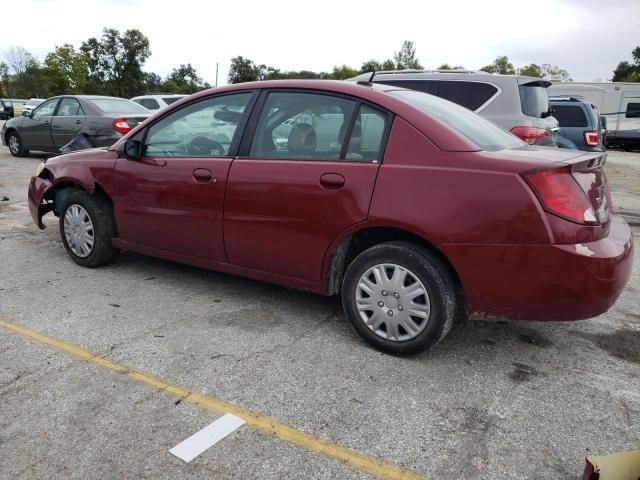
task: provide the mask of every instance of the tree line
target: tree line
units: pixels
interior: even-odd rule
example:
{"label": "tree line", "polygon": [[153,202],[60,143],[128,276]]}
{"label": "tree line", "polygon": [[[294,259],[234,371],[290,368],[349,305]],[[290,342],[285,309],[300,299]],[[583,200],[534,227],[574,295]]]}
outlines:
{"label": "tree line", "polygon": [[[21,46],[9,47],[4,53],[4,59],[0,63],[0,96],[16,98],[47,97],[60,94],[85,94],[108,95],[128,98],[146,93],[159,92],[191,94],[211,86],[198,75],[195,68],[189,63],[177,66],[164,78],[155,73],[143,71],[143,66],[151,54],[150,41],[138,28],[122,32],[112,28],[105,28],[100,38],[92,37],[83,42],[77,50],[71,43],[57,46],[41,61]],[[287,70],[256,63],[242,56],[232,57],[228,77],[228,83],[278,79],[329,79],[344,80],[365,72],[388,70],[422,69],[413,42],[406,40],[390,59],[370,59],[362,63],[359,68],[346,65],[334,66],[331,71]],[[498,56],[491,64],[484,66],[479,70],[499,74],[516,74],[561,81],[573,81],[567,71],[555,65],[547,64],[532,64],[516,68],[506,56]],[[633,62],[621,61],[613,73],[613,81],[640,82],[640,47],[636,47],[632,53]],[[444,63],[436,69],[454,70],[465,69],[460,65]]]}

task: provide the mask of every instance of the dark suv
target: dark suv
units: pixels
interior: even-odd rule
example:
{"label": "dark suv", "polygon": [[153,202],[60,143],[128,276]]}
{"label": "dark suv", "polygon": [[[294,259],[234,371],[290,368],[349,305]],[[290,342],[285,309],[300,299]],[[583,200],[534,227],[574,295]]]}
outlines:
{"label": "dark suv", "polygon": [[561,128],[558,143],[561,148],[569,148],[596,152],[605,151],[604,135],[605,131],[598,109],[592,104],[574,97],[551,97],[550,104],[553,111],[553,115],[559,122]]}
{"label": "dark suv", "polygon": [[6,99],[0,99],[0,120],[8,120],[14,117],[14,109],[13,105],[11,101]]}
{"label": "dark suv", "polygon": [[530,144],[557,146],[558,121],[552,117],[546,89],[552,84],[548,81],[533,77],[491,74],[481,71],[459,70],[403,70],[401,71],[388,71],[363,74],[351,80],[362,82],[382,83],[420,91],[443,98],[463,106],[492,121]]}

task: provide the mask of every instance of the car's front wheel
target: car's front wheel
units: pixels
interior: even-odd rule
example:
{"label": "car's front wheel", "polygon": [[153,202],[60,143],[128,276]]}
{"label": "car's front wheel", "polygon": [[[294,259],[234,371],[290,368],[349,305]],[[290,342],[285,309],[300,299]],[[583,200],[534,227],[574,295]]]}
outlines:
{"label": "car's front wheel", "polygon": [[7,139],[7,144],[9,148],[11,154],[16,157],[23,157],[28,155],[29,151],[23,147],[24,145],[20,136],[16,131],[13,131],[8,134]]}
{"label": "car's front wheel", "polygon": [[111,240],[115,235],[116,230],[112,212],[108,203],[100,197],[81,191],[74,191],[66,196],[62,204],[59,223],[62,241],[69,255],[77,264],[87,267],[95,267],[112,262],[118,254],[118,250],[112,246]]}
{"label": "car's front wheel", "polygon": [[448,269],[438,257],[424,248],[408,242],[385,242],[368,249],[356,257],[349,266],[345,275],[342,288],[343,306],[353,326],[362,337],[379,350],[396,355],[414,354],[430,349],[446,336],[452,325],[455,312],[455,288]]}

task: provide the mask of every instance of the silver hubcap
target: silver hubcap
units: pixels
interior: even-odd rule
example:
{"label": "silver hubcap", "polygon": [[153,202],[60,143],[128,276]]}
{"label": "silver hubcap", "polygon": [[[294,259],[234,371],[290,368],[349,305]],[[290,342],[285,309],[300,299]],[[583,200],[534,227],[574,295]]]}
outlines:
{"label": "silver hubcap", "polygon": [[18,139],[15,135],[11,135],[9,139],[9,147],[11,152],[15,154],[17,154],[20,148]]}
{"label": "silver hubcap", "polygon": [[93,249],[94,243],[94,230],[92,222],[87,212],[81,205],[73,204],[67,209],[64,219],[64,233],[67,244],[73,253],[79,257],[84,258],[90,255]]}
{"label": "silver hubcap", "polygon": [[423,331],[430,319],[430,300],[424,284],[409,270],[401,266],[393,264],[380,264],[370,268],[360,277],[356,289],[356,305],[361,319],[375,334],[383,338],[394,341],[405,341],[413,339]]}

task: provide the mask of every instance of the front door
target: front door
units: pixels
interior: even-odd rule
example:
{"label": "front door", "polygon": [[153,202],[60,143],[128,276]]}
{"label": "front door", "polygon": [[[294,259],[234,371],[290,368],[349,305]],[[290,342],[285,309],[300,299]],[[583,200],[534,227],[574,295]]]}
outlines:
{"label": "front door", "polygon": [[60,98],[54,98],[44,102],[36,108],[35,108],[30,116],[23,119],[19,132],[22,138],[24,146],[27,149],[50,151],[55,151],[50,129],[52,119]]}
{"label": "front door", "polygon": [[233,162],[227,184],[224,221],[225,245],[229,262],[236,265],[313,282],[320,283],[323,258],[331,242],[341,231],[358,222],[366,219],[390,118],[387,113],[347,98],[308,92],[274,92],[268,93],[252,139],[242,145],[240,157]]}
{"label": "front door", "polygon": [[223,201],[228,172],[234,155],[246,112],[253,97],[253,92],[241,92],[202,99],[174,111],[149,126],[144,135],[144,156],[140,160],[117,159],[115,176],[116,190],[114,207],[119,237],[125,241],[175,253],[219,261],[225,260],[222,232]]}
{"label": "front door", "polygon": [[61,99],[55,116],[51,120],[51,135],[55,148],[59,149],[74,139],[82,127],[85,121],[85,114],[78,100],[70,97],[65,97]]}

